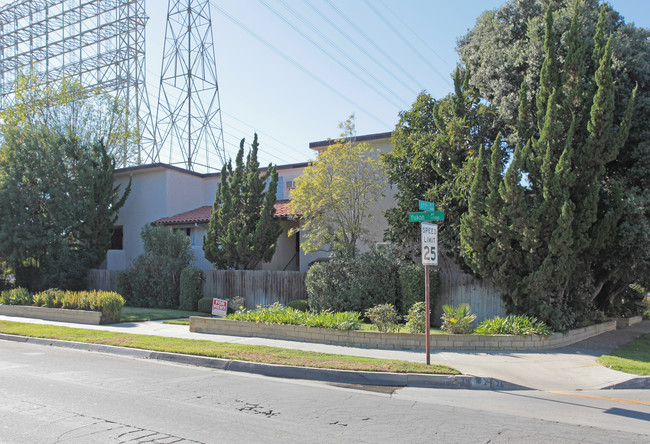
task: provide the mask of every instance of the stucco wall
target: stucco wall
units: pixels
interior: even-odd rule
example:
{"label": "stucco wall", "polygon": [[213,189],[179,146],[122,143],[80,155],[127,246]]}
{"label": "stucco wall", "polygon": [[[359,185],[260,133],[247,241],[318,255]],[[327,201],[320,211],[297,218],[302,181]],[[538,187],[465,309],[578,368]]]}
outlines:
{"label": "stucco wall", "polygon": [[[220,179],[218,174],[201,175],[165,166],[146,166],[126,169],[116,172],[115,179],[122,189],[127,185],[129,177],[133,178],[131,193],[120,213],[116,226],[123,226],[123,251],[113,250],[109,251],[105,265],[109,269],[122,269],[128,266],[131,259],[144,252],[139,230],[145,225],[162,218],[173,216],[213,204]],[[258,268],[266,270],[293,270],[306,271],[309,264],[319,258],[329,257],[329,252],[323,251],[305,254],[300,250],[297,261],[294,257],[296,253],[296,238],[287,236],[288,228],[297,225],[296,221],[282,220],[284,230],[279,239],[276,254],[270,263],[260,264]],[[384,191],[385,197],[371,208],[373,218],[368,224],[368,235],[363,238],[359,246],[361,251],[366,251],[370,246],[382,241],[387,224],[383,212],[395,205],[394,189],[387,185]],[[280,178],[277,198],[281,200],[290,198],[290,190],[286,182],[293,181],[302,174],[305,164],[278,166],[277,172]],[[207,226],[179,225],[175,228],[192,228],[194,241],[192,248],[195,254],[195,265],[202,269],[213,269],[212,265],[204,258],[202,247],[202,238]],[[392,149],[389,138],[368,141],[372,146],[382,152],[386,152]]]}
{"label": "stucco wall", "polygon": [[[127,267],[130,260],[143,252],[143,248],[140,233],[141,228],[146,224],[159,218],[167,216],[167,195],[166,176],[162,169],[151,169],[134,172],[131,176],[129,172],[116,174],[115,181],[119,186],[123,191],[132,176],[131,192],[124,206],[120,211],[116,226],[123,226],[123,261],[121,265]],[[109,264],[113,267],[118,264]]]}

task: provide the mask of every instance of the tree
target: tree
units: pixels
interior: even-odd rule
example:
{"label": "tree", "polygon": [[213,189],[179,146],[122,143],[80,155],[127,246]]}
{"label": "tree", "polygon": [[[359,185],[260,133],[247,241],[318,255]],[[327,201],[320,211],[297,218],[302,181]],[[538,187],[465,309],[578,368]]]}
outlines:
{"label": "tree", "polygon": [[137,127],[133,113],[129,114],[126,110],[127,104],[111,95],[98,90],[90,91],[74,80],[67,79],[51,84],[35,74],[31,73],[27,75],[18,75],[15,85],[15,97],[12,103],[3,110],[0,123],[5,129],[1,134],[6,134],[6,128],[30,130],[44,127],[61,134],[74,134],[85,146],[90,146],[97,140],[102,139],[109,154],[123,167],[139,163],[137,148],[139,134],[133,129]]}
{"label": "tree", "polygon": [[[635,282],[650,287],[650,170],[650,56],[650,31],[627,23],[609,6],[601,10],[598,1],[556,0],[550,4],[554,14],[553,28],[559,42],[567,43],[557,54],[559,65],[565,67],[563,82],[571,91],[596,91],[596,73],[610,36],[611,62],[613,81],[613,122],[622,122],[627,111],[631,91],[638,85],[629,135],[614,159],[605,163],[604,181],[600,184],[599,201],[596,217],[604,226],[613,225],[615,230],[605,229],[606,238],[597,237],[593,250],[591,294],[590,298],[598,308],[605,310],[617,299],[630,297],[630,285]],[[522,82],[526,80],[527,86],[524,99],[533,104],[539,88],[540,68],[545,57],[545,2],[534,0],[507,2],[503,7],[482,14],[474,28],[459,40],[458,51],[462,62],[472,73],[471,84],[476,87],[482,99],[496,106],[501,124],[511,146],[522,145],[539,131],[535,106],[518,106]],[[573,111],[576,117],[574,138],[584,141],[590,103],[584,107],[582,115],[578,105],[585,103],[579,96],[572,95]],[[576,7],[580,18],[580,27],[576,32],[573,18]],[[568,131],[569,118],[564,127]]]}
{"label": "tree", "polygon": [[[39,120],[29,112],[37,106],[30,102],[19,101],[12,107],[2,111],[0,130],[0,255],[15,273],[18,283],[33,289],[46,287],[75,288],[83,286],[86,269],[97,266],[103,260],[110,245],[111,230],[120,209],[129,193],[130,184],[120,198],[118,188],[113,185],[114,162],[101,139],[90,140],[90,133],[83,140],[66,125],[49,125],[53,120]],[[20,100],[27,99],[40,103],[48,97],[50,112],[64,114],[71,103],[66,99],[56,102],[56,90],[51,88],[44,92],[37,89],[24,89],[30,85],[18,84],[17,96]]]}
{"label": "tree", "polygon": [[204,238],[203,248],[206,258],[217,268],[254,269],[260,261],[269,262],[274,254],[277,240],[282,231],[279,221],[274,220],[278,177],[275,167],[270,164],[265,172],[260,175],[257,157],[258,147],[258,139],[256,133],[244,165],[243,158],[245,141],[242,139],[233,170],[231,160],[221,170],[221,182],[218,188],[212,210],[208,231]]}
{"label": "tree", "polygon": [[445,220],[439,224],[441,249],[462,264],[459,236],[460,215],[467,211],[467,200],[474,168],[471,160],[482,152],[479,148],[492,143],[496,135],[492,122],[497,114],[493,108],[480,102],[477,91],[468,85],[469,73],[457,68],[454,75],[455,92],[437,101],[425,92],[420,93],[410,110],[402,111],[392,136],[393,152],[382,154],[381,158],[385,165],[389,182],[397,185],[397,207],[386,211],[386,216],[389,226],[385,234],[385,239],[403,247],[402,253],[412,257],[419,254],[419,225],[408,222],[408,213],[418,211],[418,200],[429,200],[445,211]]}
{"label": "tree", "polygon": [[[612,37],[601,39],[608,7],[602,6],[592,54],[587,54],[582,33],[580,3],[576,1],[568,33],[561,41],[555,28],[552,4],[546,10],[544,21],[544,57],[536,84],[535,108],[526,96],[530,83],[524,78],[519,95],[518,121],[509,127],[519,132],[511,140],[517,141],[511,161],[504,176],[505,152],[499,140],[489,150],[491,158],[489,166],[481,155],[475,164],[480,173],[475,175],[469,201],[469,211],[461,218],[461,241],[465,251],[482,253],[472,255],[468,263],[475,271],[501,284],[507,292],[507,301],[513,310],[537,316],[557,329],[569,328],[588,318],[601,289],[598,281],[604,278],[596,264],[615,238],[622,211],[621,187],[607,175],[607,165],[616,160],[627,138],[635,102],[635,90],[627,93],[627,108],[619,122],[615,122],[614,87],[612,71]],[[583,81],[584,66],[592,60],[597,61],[593,82]],[[479,239],[475,232],[483,233]]]}
{"label": "tree", "polygon": [[194,255],[187,236],[182,232],[172,230],[166,227],[145,225],[142,229],[140,234],[143,241],[144,253],[138,256],[131,261],[130,267],[117,274],[117,289],[124,297],[130,306],[160,308],[178,308],[181,289],[180,285],[182,271],[191,264]]}
{"label": "tree", "polygon": [[[312,252],[326,247],[343,256],[352,257],[356,255],[357,245],[366,231],[366,225],[372,217],[368,209],[383,196],[382,192],[386,182],[384,169],[369,143],[357,143],[354,139],[356,135],[354,114],[339,126],[343,131],[341,138],[319,153],[316,161],[311,163],[296,181],[296,187],[291,194],[291,204],[294,211],[302,217],[300,230],[304,233],[301,248],[306,252]],[[288,234],[293,235],[295,229]]]}

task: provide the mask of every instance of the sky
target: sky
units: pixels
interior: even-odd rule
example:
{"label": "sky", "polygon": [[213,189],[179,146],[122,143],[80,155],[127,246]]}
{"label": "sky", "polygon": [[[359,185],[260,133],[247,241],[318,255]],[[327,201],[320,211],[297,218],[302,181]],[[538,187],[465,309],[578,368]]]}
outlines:
{"label": "sky", "polygon": [[[340,136],[338,124],[355,114],[357,135],[387,132],[394,129],[400,111],[409,109],[420,91],[425,90],[437,99],[444,96],[452,90],[451,74],[458,60],[455,50],[457,39],[471,29],[482,12],[504,5],[502,0],[210,0],[213,35],[226,154],[234,158],[241,138],[250,143],[255,132],[259,135],[259,163],[281,165],[308,161],[316,157],[308,143]],[[147,87],[153,114],[157,105],[168,2],[164,0],[146,0],[146,10],[149,17],[146,29]],[[650,0],[611,0],[611,4],[627,21],[646,28],[650,28]]]}

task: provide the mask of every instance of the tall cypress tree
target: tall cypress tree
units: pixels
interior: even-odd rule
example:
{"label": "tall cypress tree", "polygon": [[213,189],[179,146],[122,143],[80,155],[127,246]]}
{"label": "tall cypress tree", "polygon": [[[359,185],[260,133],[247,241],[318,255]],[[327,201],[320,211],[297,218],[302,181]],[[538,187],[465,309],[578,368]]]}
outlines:
{"label": "tall cypress tree", "polygon": [[257,155],[259,143],[256,133],[244,165],[244,138],[240,144],[240,148],[236,157],[234,171],[230,160],[221,170],[221,182],[218,188],[212,210],[208,231],[204,238],[203,248],[206,257],[216,268],[253,269],[262,261],[269,262],[274,254],[277,240],[282,231],[279,221],[274,220],[278,176],[274,166],[270,164],[265,172],[260,175]]}
{"label": "tall cypress tree", "polygon": [[[625,117],[618,127],[614,123],[614,88],[611,70],[611,38],[604,39],[602,11],[595,39],[594,59],[599,59],[593,83],[582,79],[587,56],[584,43],[580,41],[581,28],[577,1],[565,48],[554,33],[551,4],[546,12],[545,58],[540,74],[540,83],[536,98],[538,135],[533,134],[523,146],[527,133],[518,135],[519,144],[504,177],[498,167],[501,147],[492,146],[492,164],[488,178],[477,174],[471,189],[484,190],[484,194],[475,193],[470,196],[470,211],[462,220],[467,227],[483,225],[488,239],[480,238],[466,230],[461,231],[462,240],[470,252],[478,248],[488,251],[485,255],[468,255],[474,259],[469,263],[474,269],[504,286],[512,310],[538,316],[558,329],[571,327],[584,317],[592,302],[594,261],[616,230],[615,213],[608,211],[604,202],[611,203],[621,191],[608,182],[605,166],[616,158],[629,129],[634,97],[633,92]],[[526,121],[526,84],[522,84],[520,95],[519,129],[531,128]],[[559,50],[566,50],[563,67],[558,62]],[[495,183],[498,183],[499,199],[495,199]],[[582,109],[589,109],[588,119]]]}

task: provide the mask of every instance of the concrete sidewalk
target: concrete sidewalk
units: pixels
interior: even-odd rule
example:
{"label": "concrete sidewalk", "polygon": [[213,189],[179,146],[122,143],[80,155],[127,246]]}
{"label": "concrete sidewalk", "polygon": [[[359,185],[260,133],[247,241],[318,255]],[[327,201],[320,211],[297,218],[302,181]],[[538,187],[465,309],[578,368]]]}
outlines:
{"label": "concrete sidewalk", "polygon": [[[650,378],[642,378],[605,368],[597,363],[597,358],[646,333],[650,333],[650,321],[644,321],[627,328],[608,332],[565,348],[548,351],[526,352],[461,352],[431,350],[431,362],[448,365],[468,376],[504,381],[510,385],[542,390],[578,390],[599,389],[619,386],[624,387],[650,387]],[[424,362],[425,352],[370,349],[271,339],[230,336],[190,332],[188,326],[168,324],[158,321],[92,326],[0,315],[0,320],[19,322],[45,324],[137,334],[152,335],[255,345],[262,345],[336,354]]]}

